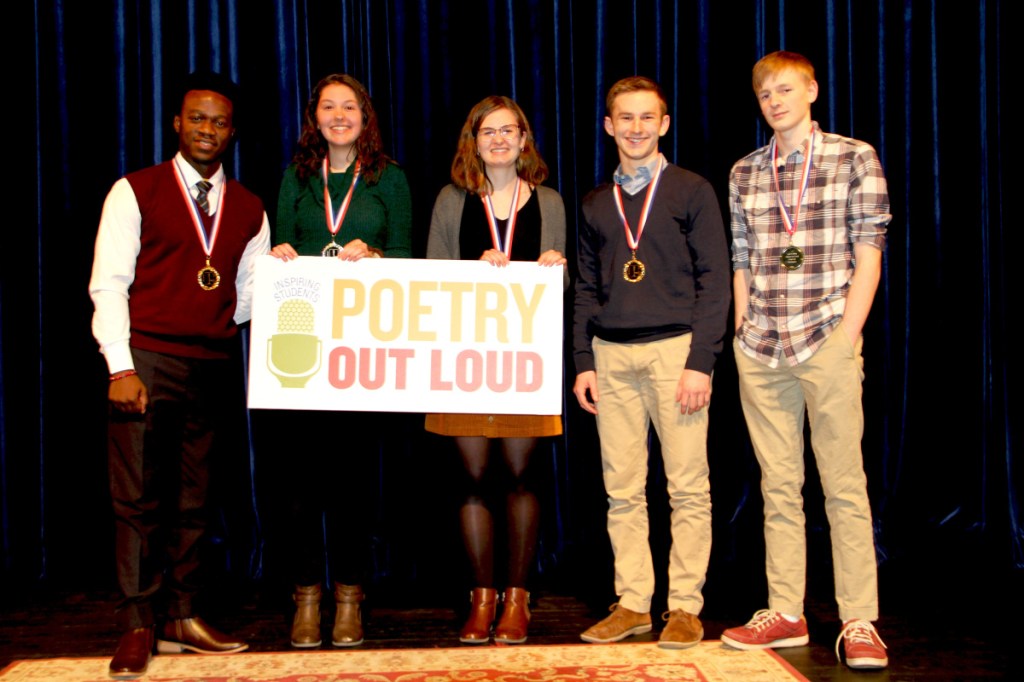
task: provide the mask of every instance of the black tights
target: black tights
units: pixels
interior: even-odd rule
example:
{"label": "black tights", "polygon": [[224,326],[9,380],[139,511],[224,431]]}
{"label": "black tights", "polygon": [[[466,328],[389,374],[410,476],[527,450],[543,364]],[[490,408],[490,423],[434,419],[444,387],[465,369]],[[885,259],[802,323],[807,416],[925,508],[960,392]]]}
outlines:
{"label": "black tights", "polygon": [[[531,455],[537,446],[537,438],[503,438],[493,440],[499,445],[503,461],[512,479],[511,487],[507,490],[505,500],[508,534],[508,562],[507,585],[511,587],[524,587],[535,550],[538,532],[539,502],[533,492],[527,488],[526,473]],[[494,521],[482,490],[484,477],[488,467],[492,440],[484,437],[455,437],[456,444],[471,486],[460,510],[460,524],[464,545],[472,566],[476,587],[494,587]]]}

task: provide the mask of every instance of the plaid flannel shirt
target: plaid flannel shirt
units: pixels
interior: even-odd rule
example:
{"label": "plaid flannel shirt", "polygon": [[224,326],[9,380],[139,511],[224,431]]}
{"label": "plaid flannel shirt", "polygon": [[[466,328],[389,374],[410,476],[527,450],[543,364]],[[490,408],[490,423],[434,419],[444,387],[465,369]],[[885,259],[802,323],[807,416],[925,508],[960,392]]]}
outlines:
{"label": "plaid flannel shirt", "polygon": [[[810,176],[792,242],[785,228],[774,189],[770,144],[737,161],[729,175],[733,270],[750,269],[749,304],[737,335],[743,353],[769,366],[776,367],[783,361],[794,366],[810,358],[840,323],[855,266],[853,243],[863,242],[884,250],[886,226],[891,220],[886,180],[874,149],[866,143],[821,131],[814,123],[815,141]],[[783,199],[791,217],[802,177],[805,144],[780,162],[778,175]],[[781,253],[792,243],[804,252],[803,266],[789,271],[780,262]]]}

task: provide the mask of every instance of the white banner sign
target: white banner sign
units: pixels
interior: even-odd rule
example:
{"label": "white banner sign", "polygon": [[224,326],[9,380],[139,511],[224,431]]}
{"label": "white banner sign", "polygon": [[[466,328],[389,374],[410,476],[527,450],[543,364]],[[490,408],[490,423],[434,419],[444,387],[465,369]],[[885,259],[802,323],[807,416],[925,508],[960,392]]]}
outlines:
{"label": "white banner sign", "polygon": [[520,262],[500,269],[482,261],[461,261],[365,258],[354,263],[333,258],[303,257],[287,262],[268,256],[257,260],[251,335],[249,406],[255,408],[416,412],[560,414],[562,403],[562,268]]}

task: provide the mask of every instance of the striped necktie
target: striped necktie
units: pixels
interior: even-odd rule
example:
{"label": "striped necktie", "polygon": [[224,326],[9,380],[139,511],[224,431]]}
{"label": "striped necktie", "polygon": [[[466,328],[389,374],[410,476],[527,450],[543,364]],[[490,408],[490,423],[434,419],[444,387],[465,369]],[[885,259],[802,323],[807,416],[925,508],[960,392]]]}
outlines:
{"label": "striped necktie", "polygon": [[199,181],[195,185],[197,192],[196,200],[199,207],[206,215],[210,214],[210,208],[208,194],[213,187],[212,183],[204,179]]}

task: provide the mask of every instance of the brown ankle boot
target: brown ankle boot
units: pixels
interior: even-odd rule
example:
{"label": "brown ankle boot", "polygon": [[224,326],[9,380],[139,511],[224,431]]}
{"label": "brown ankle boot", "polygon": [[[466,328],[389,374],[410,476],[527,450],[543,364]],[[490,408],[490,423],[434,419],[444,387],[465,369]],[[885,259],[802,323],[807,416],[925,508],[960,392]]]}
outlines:
{"label": "brown ankle boot", "polygon": [[334,591],[336,610],[334,625],[332,633],[332,644],[336,647],[345,647],[356,646],[363,643],[364,638],[361,618],[360,605],[364,598],[364,593],[359,585],[354,586],[335,584]]}
{"label": "brown ankle boot", "polygon": [[471,607],[465,624],[460,632],[460,642],[470,644],[486,644],[490,637],[490,629],[495,617],[497,601],[497,594],[495,588],[475,588],[470,592],[471,602]]}
{"label": "brown ankle boot", "polygon": [[322,642],[320,627],[320,604],[322,595],[321,584],[309,586],[296,586],[293,598],[296,605],[296,610],[291,629],[291,646],[298,648],[310,648],[319,647]]}
{"label": "brown ankle boot", "polygon": [[523,588],[514,587],[506,589],[503,600],[504,604],[502,615],[495,630],[495,642],[509,644],[517,644],[525,642],[527,638],[527,630],[531,615],[529,609],[529,593]]}

